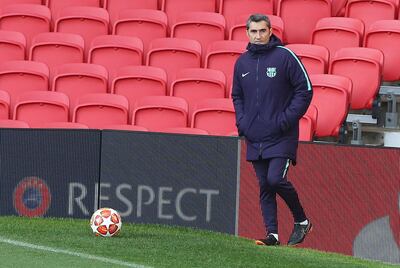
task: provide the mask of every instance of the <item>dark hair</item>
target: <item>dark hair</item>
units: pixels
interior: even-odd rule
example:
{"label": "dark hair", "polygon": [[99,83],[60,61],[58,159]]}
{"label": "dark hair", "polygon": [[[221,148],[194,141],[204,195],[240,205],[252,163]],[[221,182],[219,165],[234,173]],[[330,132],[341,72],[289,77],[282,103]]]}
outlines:
{"label": "dark hair", "polygon": [[265,21],[267,23],[267,27],[270,28],[271,28],[271,24],[270,20],[267,15],[261,14],[257,14],[251,14],[246,23],[246,29],[248,30],[251,22],[256,22]]}

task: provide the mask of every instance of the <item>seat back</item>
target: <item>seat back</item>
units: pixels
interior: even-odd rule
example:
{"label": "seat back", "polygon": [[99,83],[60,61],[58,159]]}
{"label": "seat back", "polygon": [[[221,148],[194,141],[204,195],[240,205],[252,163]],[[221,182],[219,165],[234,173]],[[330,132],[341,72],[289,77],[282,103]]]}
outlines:
{"label": "seat back", "polygon": [[148,96],[140,99],[136,102],[132,117],[132,125],[142,126],[146,128],[150,131],[159,131],[171,127],[187,127],[187,120],[188,106],[187,102],[183,99],[178,97],[164,96]]}
{"label": "seat back", "polygon": [[[178,38],[159,38],[151,41],[145,65],[163,68],[167,74],[167,91],[171,83],[176,77],[177,71],[183,68],[199,68],[201,65],[201,46],[199,42],[195,40]],[[167,94],[169,94],[168,90]]]}
{"label": "seat back", "polygon": [[87,56],[92,40],[97,36],[103,35],[107,35],[109,30],[109,15],[105,9],[97,7],[93,7],[79,6],[77,7],[68,7],[61,10],[58,18],[55,22],[55,32],[69,33],[78,34],[83,37],[85,44],[85,56]]}
{"label": "seat back", "polygon": [[348,47],[358,47],[362,46],[363,37],[364,33],[364,25],[362,21],[358,19],[353,18],[333,17],[323,18],[318,21],[316,26],[312,33],[311,40],[311,44],[319,45],[328,48],[331,58],[333,57],[337,50],[341,48]]}
{"label": "seat back", "polygon": [[28,91],[30,92],[25,92],[20,95],[15,106],[14,111],[13,120],[20,120],[24,121],[28,123],[30,127],[39,127],[42,123],[49,122],[68,122],[69,101],[67,96],[64,94],[59,92],[43,91]]}
{"label": "seat back", "polygon": [[182,14],[178,18],[174,24],[171,29],[171,37],[192,39],[196,40],[201,44],[202,50],[202,57],[203,63],[209,44],[215,41],[219,41],[224,40],[225,30],[225,21],[224,17],[220,14],[209,12],[188,12]]}
{"label": "seat back", "polygon": [[82,96],[78,99],[78,103],[74,110],[73,115],[73,122],[81,123],[86,125],[92,129],[101,129],[109,125],[128,124],[128,113],[129,107],[128,100],[123,96],[113,94],[97,93],[93,93]]}
{"label": "seat back", "polygon": [[201,135],[209,135],[209,133],[205,130],[200,129],[196,128],[186,127],[169,127],[171,128],[167,128],[160,130],[160,132],[169,133],[180,134],[184,134]]}
{"label": "seat back", "polygon": [[124,96],[128,99],[130,106],[129,115],[131,116],[133,111],[134,105],[136,101],[145,96],[165,96],[167,91],[166,88],[167,81],[167,77],[166,72],[162,69],[157,67],[147,66],[127,66],[119,69],[114,79],[112,84],[111,93],[120,95]]}
{"label": "seat back", "polygon": [[9,61],[0,63],[0,90],[4,90],[9,94],[10,98],[10,113],[12,117],[14,108],[16,101],[21,94],[28,91],[41,90],[46,92],[49,88],[49,71],[48,67],[44,64],[39,62],[25,61]]}
{"label": "seat back", "polygon": [[49,68],[50,72],[50,79],[52,79],[54,75],[55,70],[57,66],[68,63],[79,63],[83,62],[84,56],[84,40],[80,35],[67,33],[57,33],[51,32],[49,33],[41,33],[33,37],[29,55],[29,60],[34,61],[42,62],[46,64]]}
{"label": "seat back", "polygon": [[104,4],[104,8],[108,11],[110,18],[110,22],[112,26],[118,19],[120,19],[121,12],[126,11],[124,10],[139,9],[150,9],[157,10],[158,6],[158,0],[145,0],[147,1],[139,0],[103,0]]}
{"label": "seat back", "polygon": [[350,101],[351,105],[351,109],[371,109],[374,100],[379,90],[381,82],[381,73],[383,61],[383,56],[382,52],[376,49],[368,48],[341,48],[335,55],[330,66],[329,74],[345,76],[351,79],[353,84],[351,97]]}
{"label": "seat back", "polygon": [[227,31],[226,35],[227,37],[229,33],[229,29],[235,24],[237,16],[244,16],[248,17],[243,21],[245,22],[250,15],[254,13],[270,14],[274,14],[273,11],[273,0],[249,0],[245,1],[239,0],[220,0],[219,12],[225,17],[226,21],[226,26]]}
{"label": "seat back", "polygon": [[101,65],[82,63],[74,63],[70,64],[65,64],[58,67],[55,74],[52,85],[52,91],[61,92],[67,95],[70,101],[70,118],[72,118],[72,114],[75,107],[80,96],[91,93],[107,93],[108,81],[108,74],[106,69]]}
{"label": "seat back", "polygon": [[178,17],[182,14],[186,12],[196,11],[209,12],[216,12],[216,7],[215,0],[188,1],[186,0],[162,0],[161,5],[161,10],[167,13],[169,26],[171,26],[175,24]]}
{"label": "seat back", "polygon": [[10,60],[24,60],[25,56],[26,40],[23,34],[19,32],[9,31],[4,31],[0,30],[0,51],[3,53],[0,53],[0,62],[2,62]]}
{"label": "seat back", "polygon": [[45,4],[49,7],[52,13],[52,18],[54,22],[59,16],[59,13],[64,9],[68,7],[79,6],[101,7],[101,0],[61,0],[63,1],[57,0],[45,0]]}
{"label": "seat back", "polygon": [[321,74],[328,73],[329,51],[326,47],[317,45],[307,44],[289,44],[285,47],[293,51],[299,58],[303,64],[306,69],[308,74]]}
{"label": "seat back", "polygon": [[204,99],[215,98],[223,98],[227,95],[225,88],[226,81],[225,76],[222,71],[209,69],[197,68],[189,68],[187,69],[183,69],[179,71],[176,78],[173,82],[171,86],[171,96],[179,97],[183,98],[188,102],[189,108],[189,121],[191,118],[191,116],[196,103]]}
{"label": "seat back", "polygon": [[234,107],[233,106],[232,100],[224,98],[219,98],[217,99],[205,99],[197,103],[193,113],[191,123],[191,127],[196,128],[204,129],[211,135],[230,136],[233,132],[237,131],[236,124]]}
{"label": "seat back", "polygon": [[228,89],[232,84],[233,72],[233,67],[238,57],[246,50],[247,42],[241,41],[236,41],[226,40],[224,41],[217,41],[210,44],[206,57],[204,67],[210,69],[214,69],[222,71],[225,75]]}
{"label": "seat back", "polygon": [[[246,22],[249,16],[249,15],[245,14],[247,15],[241,15],[234,18],[234,22],[232,26],[230,27],[229,32],[229,40],[246,41],[250,40],[249,39],[246,32]],[[280,17],[273,15],[267,15],[270,20],[273,34],[278,37],[282,42],[283,39],[284,29],[284,25],[283,21]]]}
{"label": "seat back", "polygon": [[396,18],[396,12],[398,8],[399,4],[399,0],[349,0],[346,5],[345,14],[346,17],[356,18],[362,20],[364,24],[366,32],[369,29],[370,25],[376,21],[381,20],[391,20]]}
{"label": "seat back", "polygon": [[372,24],[367,32],[364,45],[365,47],[378,49],[383,52],[384,56],[383,68],[382,72],[384,81],[395,81],[400,80],[400,71],[399,67],[400,59],[400,20],[381,20],[383,21],[378,21]]}
{"label": "seat back", "polygon": [[278,11],[277,15],[281,17],[284,22],[285,27],[284,38],[284,43],[308,43],[312,32],[315,27],[318,20],[322,18],[331,16],[331,0],[307,0],[303,1],[285,0],[280,0],[278,4]]}
{"label": "seat back", "polygon": [[318,137],[338,137],[340,128],[347,116],[349,105],[349,92],[351,92],[351,81],[349,78],[341,76],[325,74],[315,74],[309,76],[313,86],[313,97],[311,103],[313,105],[317,108],[318,114],[315,135]]}
{"label": "seat back", "polygon": [[141,65],[142,63],[143,43],[139,38],[126,36],[110,35],[104,35],[102,36],[98,36],[93,39],[89,53],[88,63],[92,63],[102,65],[108,70],[109,74],[109,82],[111,82],[115,75],[118,69],[124,66],[131,65]]}
{"label": "seat back", "polygon": [[50,10],[46,6],[34,4],[16,4],[14,5],[10,5],[3,8],[0,13],[0,29],[4,30],[20,32],[24,34],[26,41],[26,47],[30,47],[31,41],[33,37],[39,33],[46,32],[50,31],[51,18],[51,14]]}
{"label": "seat back", "polygon": [[118,19],[113,26],[113,31],[112,31],[114,35],[124,35],[128,36],[137,37],[141,39],[143,43],[143,56],[147,55],[149,45],[151,41],[156,38],[163,38],[167,37],[167,25],[168,27],[167,15],[163,12],[158,10],[146,9],[129,9],[120,12]]}

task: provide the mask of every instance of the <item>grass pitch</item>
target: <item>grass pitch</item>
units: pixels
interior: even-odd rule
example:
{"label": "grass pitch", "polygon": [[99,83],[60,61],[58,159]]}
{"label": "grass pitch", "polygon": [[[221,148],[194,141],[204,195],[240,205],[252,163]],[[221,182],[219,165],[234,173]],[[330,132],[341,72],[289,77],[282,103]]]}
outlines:
{"label": "grass pitch", "polygon": [[399,267],[399,266],[364,260],[338,254],[328,253],[305,249],[284,247],[268,247],[256,246],[253,241],[228,235],[179,227],[172,227],[156,225],[123,224],[121,232],[118,237],[107,238],[95,237],[92,233],[87,220],[43,218],[0,217],[0,251],[1,267],[97,267],[139,267],[144,268],[153,267],[277,267]]}

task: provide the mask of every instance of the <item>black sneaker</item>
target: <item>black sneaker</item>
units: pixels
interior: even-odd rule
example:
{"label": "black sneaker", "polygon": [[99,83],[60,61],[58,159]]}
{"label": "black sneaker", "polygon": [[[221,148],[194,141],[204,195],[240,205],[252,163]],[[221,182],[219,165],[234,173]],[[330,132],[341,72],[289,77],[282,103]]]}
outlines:
{"label": "black sneaker", "polygon": [[270,246],[276,246],[280,245],[280,243],[272,234],[268,234],[266,238],[264,239],[259,239],[255,240],[255,242],[257,245]]}
{"label": "black sneaker", "polygon": [[306,225],[300,225],[299,223],[295,223],[294,226],[294,228],[290,237],[288,241],[288,246],[294,246],[304,241],[306,235],[312,230],[312,225],[310,221],[308,219],[308,224]]}

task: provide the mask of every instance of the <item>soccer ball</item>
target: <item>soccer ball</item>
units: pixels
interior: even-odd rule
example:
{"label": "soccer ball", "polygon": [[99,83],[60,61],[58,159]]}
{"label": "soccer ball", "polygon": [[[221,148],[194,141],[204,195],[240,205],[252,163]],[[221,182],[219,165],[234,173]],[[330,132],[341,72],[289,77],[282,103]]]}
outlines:
{"label": "soccer ball", "polygon": [[96,236],[111,237],[117,235],[121,229],[122,225],[121,217],[117,211],[111,208],[101,208],[94,212],[90,220],[90,225],[92,229]]}

